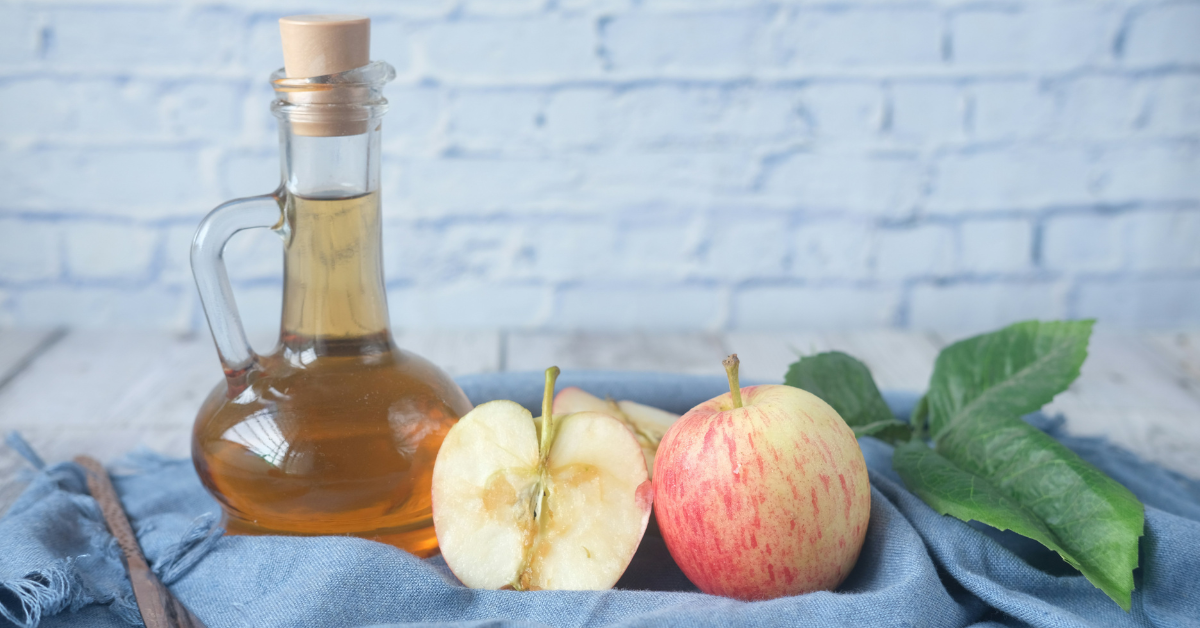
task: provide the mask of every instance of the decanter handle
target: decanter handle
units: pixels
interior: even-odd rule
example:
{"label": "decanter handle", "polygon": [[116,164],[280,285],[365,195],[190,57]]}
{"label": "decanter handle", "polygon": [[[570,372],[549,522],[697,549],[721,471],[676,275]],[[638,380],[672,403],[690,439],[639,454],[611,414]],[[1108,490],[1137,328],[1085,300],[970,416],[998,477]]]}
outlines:
{"label": "decanter handle", "polygon": [[219,205],[202,220],[194,237],[191,249],[191,265],[201,301],[231,392],[235,394],[248,386],[248,375],[255,370],[258,360],[247,339],[235,302],[223,257],[225,245],[236,232],[251,228],[284,229],[284,191],[282,187],[270,194],[233,200]]}

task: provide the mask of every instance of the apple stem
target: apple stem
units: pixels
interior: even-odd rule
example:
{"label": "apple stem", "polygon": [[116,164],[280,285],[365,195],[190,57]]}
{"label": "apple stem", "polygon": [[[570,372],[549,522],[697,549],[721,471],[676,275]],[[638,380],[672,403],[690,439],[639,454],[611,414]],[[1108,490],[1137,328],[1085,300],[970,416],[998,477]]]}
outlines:
{"label": "apple stem", "polygon": [[730,387],[733,405],[735,409],[743,407],[743,403],[740,388],[738,371],[740,362],[736,354],[732,354],[724,359],[722,363],[725,368]]}
{"label": "apple stem", "polygon": [[543,461],[548,455],[550,446],[552,442],[553,417],[552,412],[556,380],[561,371],[557,366],[552,366],[545,371],[545,384],[542,408],[542,422],[540,451]]}

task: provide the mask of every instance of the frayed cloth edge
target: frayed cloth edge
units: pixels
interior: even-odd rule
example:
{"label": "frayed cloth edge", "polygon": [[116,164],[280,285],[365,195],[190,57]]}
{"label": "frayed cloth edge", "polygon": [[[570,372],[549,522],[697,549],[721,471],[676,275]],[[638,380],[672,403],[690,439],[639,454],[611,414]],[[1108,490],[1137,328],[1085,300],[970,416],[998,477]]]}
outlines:
{"label": "frayed cloth edge", "polygon": [[9,603],[0,604],[0,616],[22,628],[35,628],[44,616],[56,614],[68,608],[77,609],[94,601],[85,591],[75,569],[74,559],[66,557],[44,570],[33,571],[21,578],[0,583],[0,590],[14,598],[19,607]]}
{"label": "frayed cloth edge", "polygon": [[155,563],[154,570],[164,585],[170,585],[187,573],[190,569],[212,550],[225,532],[219,525],[219,519],[214,513],[206,513],[193,521],[192,525],[184,534],[179,541],[167,548]]}

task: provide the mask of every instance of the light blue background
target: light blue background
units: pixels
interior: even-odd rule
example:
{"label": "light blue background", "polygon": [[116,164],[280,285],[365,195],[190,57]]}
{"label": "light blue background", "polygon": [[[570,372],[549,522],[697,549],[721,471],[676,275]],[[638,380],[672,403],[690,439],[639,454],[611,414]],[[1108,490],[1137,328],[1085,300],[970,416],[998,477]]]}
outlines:
{"label": "light blue background", "polygon": [[[145,326],[179,330],[204,330],[185,255],[198,218],[222,200],[271,190],[278,177],[276,138],[266,78],[280,63],[277,17],[315,11],[360,12],[374,17],[373,57],[395,64],[400,78],[386,90],[393,107],[385,122],[384,200],[387,277],[395,323],[408,328],[763,330],[885,327],[977,330],[1024,318],[1096,316],[1116,326],[1160,328],[1200,326],[1200,2],[1138,0],[855,0],[771,2],[744,0],[433,0],[304,3],[300,2],[7,2],[0,6],[0,325]],[[280,248],[273,235],[235,237],[228,254],[243,311],[251,328],[278,322]]]}

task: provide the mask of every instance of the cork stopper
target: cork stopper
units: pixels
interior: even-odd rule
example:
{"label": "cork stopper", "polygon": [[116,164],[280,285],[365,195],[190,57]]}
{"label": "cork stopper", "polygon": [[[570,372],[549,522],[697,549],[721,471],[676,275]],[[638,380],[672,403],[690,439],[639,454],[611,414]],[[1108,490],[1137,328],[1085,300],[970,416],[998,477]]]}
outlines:
{"label": "cork stopper", "polygon": [[[370,19],[364,16],[332,14],[328,15],[304,15],[286,17],[279,19],[286,78],[311,78],[343,72],[370,64]],[[340,136],[361,134],[367,132],[367,123],[362,120],[349,120],[336,110],[313,113],[302,120],[298,119],[292,122],[293,132],[303,136]],[[291,94],[289,101],[298,104],[350,104],[361,101],[365,95],[362,89],[340,88]]]}
{"label": "cork stopper", "polygon": [[335,15],[303,15],[286,17],[279,19],[286,74],[288,78],[307,78],[343,72],[369,64],[370,38],[370,19],[362,16],[333,14]]}

